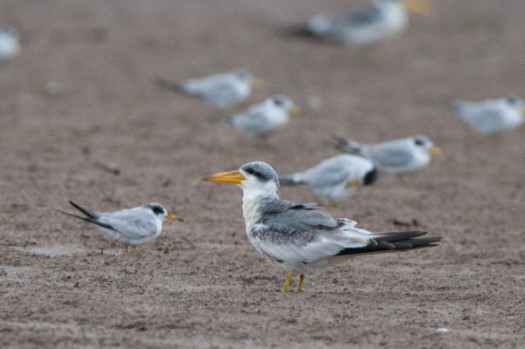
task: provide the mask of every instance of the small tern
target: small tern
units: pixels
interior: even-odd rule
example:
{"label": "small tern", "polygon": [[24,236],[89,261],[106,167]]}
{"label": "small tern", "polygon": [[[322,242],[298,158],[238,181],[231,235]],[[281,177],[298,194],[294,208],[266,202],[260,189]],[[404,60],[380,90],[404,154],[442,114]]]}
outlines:
{"label": "small tern", "polygon": [[290,175],[279,177],[279,181],[282,186],[304,185],[310,188],[317,197],[327,199],[335,206],[337,202],[347,198],[352,194],[359,185],[371,185],[378,179],[378,172],[371,161],[361,157],[347,154],[343,154],[323,160],[315,166],[302,172],[295,173]]}
{"label": "small tern", "polygon": [[128,253],[128,246],[133,246],[136,250],[136,246],[150,243],[158,238],[162,230],[162,226],[164,219],[179,221],[183,220],[175,215],[168,215],[167,210],[160,203],[151,203],[134,208],[105,213],[96,213],[84,208],[69,200],[70,204],[85,216],[80,216],[59,210],[59,212],[85,221],[94,224],[96,229],[107,239],[124,245],[125,253]]}
{"label": "small tern", "polygon": [[242,165],[239,170],[219,173],[203,178],[203,180],[213,182],[235,184],[243,188],[243,201],[242,206],[248,238],[257,251],[261,253],[272,264],[288,273],[282,292],[287,292],[294,272],[301,275],[295,292],[300,292],[305,274],[315,273],[358,254],[377,252],[395,251],[434,246],[442,238],[438,237],[418,238],[427,232],[415,231],[391,233],[374,233],[356,227],[356,222],[346,218],[335,219],[315,204],[297,204],[293,202],[281,200],[278,195],[279,182],[277,173],[271,166],[263,162],[252,162]]}
{"label": "small tern", "polygon": [[252,106],[243,112],[231,117],[221,118],[221,120],[229,124],[235,128],[250,136],[265,136],[273,131],[286,125],[289,121],[289,115],[299,115],[301,111],[289,98],[283,95],[274,95],[263,102]]}
{"label": "small tern", "polygon": [[484,134],[488,134],[508,130],[517,127],[523,123],[525,110],[525,102],[522,97],[514,96],[482,101],[480,102],[470,102],[458,100],[452,100],[450,104],[452,108],[457,114],[463,120],[478,132]]}
{"label": "small tern", "polygon": [[374,144],[362,144],[336,136],[337,148],[342,151],[369,159],[381,171],[388,173],[401,174],[418,170],[426,167],[429,163],[432,155],[438,155],[442,152],[440,148],[434,146],[430,138],[424,135],[417,135],[411,137]]}
{"label": "small tern", "polygon": [[315,36],[330,41],[339,42],[350,45],[357,46],[365,46],[374,44],[379,41],[393,36],[404,30],[408,22],[408,16],[407,11],[410,11],[425,14],[429,12],[429,0],[373,0],[373,6],[367,9],[357,12],[353,12],[330,15],[322,13],[315,16],[311,19],[308,26],[310,32]]}
{"label": "small tern", "polygon": [[246,100],[250,95],[253,89],[257,89],[263,86],[262,80],[256,78],[248,71],[244,69],[238,69],[227,73],[217,74],[201,78],[192,79],[182,84],[161,78],[157,78],[155,81],[159,86],[179,93],[198,97],[202,98],[208,104],[216,108],[225,109],[232,107]]}
{"label": "small tern", "polygon": [[12,27],[8,26],[0,27],[0,62],[6,61],[18,55],[20,51],[19,35],[16,29]]}

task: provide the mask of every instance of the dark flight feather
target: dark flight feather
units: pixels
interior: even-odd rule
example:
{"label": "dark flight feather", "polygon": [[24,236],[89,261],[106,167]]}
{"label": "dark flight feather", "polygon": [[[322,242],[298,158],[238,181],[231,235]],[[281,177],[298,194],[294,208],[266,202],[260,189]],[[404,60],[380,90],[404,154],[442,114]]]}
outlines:
{"label": "dark flight feather", "polygon": [[420,231],[408,231],[406,232],[393,232],[387,233],[370,241],[370,242],[367,246],[359,248],[351,248],[340,251],[337,256],[367,253],[388,252],[401,251],[419,248],[423,248],[436,246],[436,243],[440,241],[442,237],[417,238],[426,234],[428,232]]}

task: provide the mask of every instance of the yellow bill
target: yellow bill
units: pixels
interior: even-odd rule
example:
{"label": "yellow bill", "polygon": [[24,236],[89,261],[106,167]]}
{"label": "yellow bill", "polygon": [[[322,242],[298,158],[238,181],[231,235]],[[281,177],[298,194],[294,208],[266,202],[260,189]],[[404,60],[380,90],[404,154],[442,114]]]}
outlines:
{"label": "yellow bill", "polygon": [[260,89],[264,87],[264,81],[262,79],[256,78],[252,78],[250,82],[250,88],[253,89]]}
{"label": "yellow bill", "polygon": [[217,173],[210,176],[208,176],[201,179],[204,181],[214,182],[218,183],[239,184],[247,178],[243,175],[237,170],[234,171],[230,171]]}
{"label": "yellow bill", "polygon": [[301,111],[301,108],[295,105],[293,105],[287,110],[289,114],[293,116],[297,116],[300,115]]}
{"label": "yellow bill", "polygon": [[430,12],[430,1],[432,0],[403,0],[403,4],[408,12],[409,11],[416,13],[423,14],[429,14]]}
{"label": "yellow bill", "polygon": [[438,155],[442,154],[442,149],[436,146],[432,146],[432,147],[428,149],[428,152],[432,155]]}
{"label": "yellow bill", "polygon": [[346,187],[349,188],[355,187],[359,185],[360,183],[359,179],[354,179],[352,180],[348,182],[347,181]]}
{"label": "yellow bill", "polygon": [[174,221],[183,221],[183,219],[175,215],[166,215],[165,218],[166,219]]}

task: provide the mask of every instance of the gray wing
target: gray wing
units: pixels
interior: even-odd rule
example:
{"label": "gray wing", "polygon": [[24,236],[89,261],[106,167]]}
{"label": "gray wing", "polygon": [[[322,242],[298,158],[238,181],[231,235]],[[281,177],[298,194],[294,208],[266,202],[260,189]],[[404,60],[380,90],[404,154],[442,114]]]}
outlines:
{"label": "gray wing", "polygon": [[371,160],[379,166],[382,167],[400,167],[405,166],[413,161],[414,157],[413,153],[411,152],[409,148],[400,144],[398,145],[390,144],[383,146],[377,146],[372,149],[371,154]]}
{"label": "gray wing", "polygon": [[336,220],[328,214],[312,204],[297,205],[286,201],[275,200],[261,205],[262,217],[260,221],[252,227],[251,236],[256,242],[259,249],[264,253],[276,259],[292,263],[307,263],[333,256],[348,248],[357,248],[366,246],[373,235],[365,230],[354,228],[355,222],[348,220]]}
{"label": "gray wing", "polygon": [[317,168],[311,169],[313,170],[307,172],[305,176],[305,182],[310,185],[317,187],[329,187],[337,185],[348,180],[349,175],[349,171],[343,166],[337,163],[329,163]]}
{"label": "gray wing", "polygon": [[205,78],[195,79],[191,80],[184,85],[186,92],[193,94],[198,95],[205,99],[208,103],[221,108],[226,108],[239,101],[240,97],[235,85],[236,81],[230,74],[223,74],[219,75],[216,75]]}
{"label": "gray wing", "polygon": [[476,114],[469,117],[463,117],[474,128],[479,132],[484,133],[488,133],[500,130],[504,125],[503,115],[500,111],[492,109],[493,110],[487,110],[481,111]]}
{"label": "gray wing", "polygon": [[382,12],[378,9],[374,7],[365,10],[349,13],[345,15],[340,19],[343,23],[341,24],[344,26],[359,26],[359,27],[380,21],[382,20]]}
{"label": "gray wing", "polygon": [[255,136],[264,133],[267,129],[268,123],[265,114],[263,110],[249,110],[245,113],[234,117],[232,121],[234,126],[238,128],[251,135]]}
{"label": "gray wing", "polygon": [[225,81],[216,84],[208,90],[201,92],[202,96],[210,103],[217,106],[222,107],[228,107],[233,104],[237,102],[239,98],[237,91],[231,82]]}
{"label": "gray wing", "polygon": [[144,238],[152,236],[156,234],[157,227],[152,216],[144,214],[141,210],[133,209],[114,212],[115,213],[107,213],[101,214],[97,221],[111,227],[114,230],[131,239]]}

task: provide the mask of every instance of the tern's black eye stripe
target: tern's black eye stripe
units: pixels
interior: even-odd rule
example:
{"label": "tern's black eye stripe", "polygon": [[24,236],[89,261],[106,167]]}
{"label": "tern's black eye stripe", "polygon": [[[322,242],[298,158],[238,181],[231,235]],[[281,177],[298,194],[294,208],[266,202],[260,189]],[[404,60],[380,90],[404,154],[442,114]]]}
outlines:
{"label": "tern's black eye stripe", "polygon": [[374,168],[365,175],[363,182],[364,185],[370,185],[377,181],[379,175],[378,170]]}
{"label": "tern's black eye stripe", "polygon": [[422,140],[418,139],[416,139],[415,142],[416,145],[420,146],[424,145],[424,142]]}
{"label": "tern's black eye stripe", "polygon": [[154,206],[153,208],[152,206],[152,210],[155,214],[159,215],[157,214],[162,214],[164,213],[164,209],[163,208],[158,206]]}
{"label": "tern's black eye stripe", "polygon": [[253,175],[255,171],[251,168],[247,168],[245,171],[249,174],[252,174]]}

